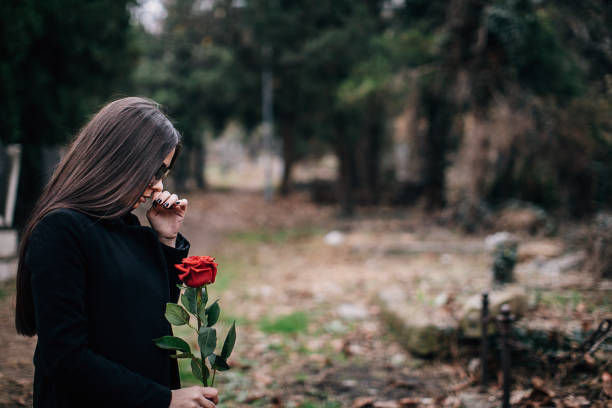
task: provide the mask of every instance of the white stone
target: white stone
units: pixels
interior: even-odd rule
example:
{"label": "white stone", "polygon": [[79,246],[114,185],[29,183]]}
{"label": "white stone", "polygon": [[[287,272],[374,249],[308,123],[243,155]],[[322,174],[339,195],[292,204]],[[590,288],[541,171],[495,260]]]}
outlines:
{"label": "white stone", "polygon": [[348,328],[341,321],[337,320],[334,320],[326,324],[325,328],[328,332],[337,333],[341,333],[346,332]]}
{"label": "white stone", "polygon": [[395,367],[397,367],[401,366],[405,364],[407,359],[405,355],[403,354],[397,353],[392,356],[390,360],[390,364]]}
{"label": "white stone", "polygon": [[342,232],[334,230],[326,234],[324,238],[324,242],[328,245],[333,246],[337,246],[343,243],[344,241],[344,235]]}
{"label": "white stone", "polygon": [[488,236],[485,239],[485,244],[486,248],[490,250],[494,250],[499,244],[510,241],[515,242],[517,241],[517,238],[512,234],[503,230],[502,232],[498,232]]}
{"label": "white stone", "polygon": [[17,231],[13,229],[0,229],[0,258],[11,258],[17,256],[18,242],[18,238]]}
{"label": "white stone", "polygon": [[367,309],[363,305],[350,303],[345,303],[340,305],[337,309],[337,311],[340,317],[349,320],[361,320],[367,318],[369,314]]}
{"label": "white stone", "polygon": [[0,281],[3,281],[12,278],[16,275],[17,267],[17,261],[15,260],[0,260]]}

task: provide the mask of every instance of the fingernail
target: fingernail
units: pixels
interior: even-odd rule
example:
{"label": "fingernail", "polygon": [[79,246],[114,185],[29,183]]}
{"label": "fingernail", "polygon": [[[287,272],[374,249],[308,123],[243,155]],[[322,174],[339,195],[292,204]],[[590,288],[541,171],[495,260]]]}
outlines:
{"label": "fingernail", "polygon": [[153,203],[153,207],[156,207],[157,205],[157,201],[154,201]]}
{"label": "fingernail", "polygon": [[177,205],[181,204],[180,203],[180,200],[178,200],[174,203]]}
{"label": "fingernail", "polygon": [[160,202],[161,204],[161,199],[156,199],[155,202],[159,204]]}
{"label": "fingernail", "polygon": [[169,208],[169,204],[167,203],[165,203],[164,206],[165,208]]}

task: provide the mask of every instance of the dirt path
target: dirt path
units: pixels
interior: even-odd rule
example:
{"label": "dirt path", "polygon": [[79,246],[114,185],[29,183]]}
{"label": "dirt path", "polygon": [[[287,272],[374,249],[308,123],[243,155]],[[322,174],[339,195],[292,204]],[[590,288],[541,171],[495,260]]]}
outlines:
{"label": "dirt path", "polygon": [[[242,191],[218,191],[188,195],[190,207],[182,233],[191,241],[191,255],[215,255],[220,266],[217,282],[210,289],[210,299],[220,298],[222,312],[218,332],[222,339],[233,319],[237,321],[238,340],[230,365],[234,368],[217,376],[224,407],[257,406],[292,407],[423,407],[438,406],[459,407],[458,390],[462,390],[463,406],[490,408],[499,404],[499,389],[494,383],[488,395],[479,394],[470,386],[466,365],[415,359],[404,351],[380,321],[377,293],[391,286],[400,286],[413,296],[432,300],[441,294],[449,298],[471,293],[487,284],[490,259],[482,250],[482,237],[466,237],[443,228],[416,212],[393,209],[363,210],[351,221],[336,218],[334,207],[314,206],[302,193],[266,204],[261,193]],[[33,340],[14,335],[13,317],[14,281],[5,284],[0,302],[0,340],[7,350],[0,357],[0,408],[31,405]],[[189,368],[181,361],[183,385],[194,384]],[[182,328],[175,328],[175,334],[186,335]],[[572,314],[574,309],[561,312]]]}

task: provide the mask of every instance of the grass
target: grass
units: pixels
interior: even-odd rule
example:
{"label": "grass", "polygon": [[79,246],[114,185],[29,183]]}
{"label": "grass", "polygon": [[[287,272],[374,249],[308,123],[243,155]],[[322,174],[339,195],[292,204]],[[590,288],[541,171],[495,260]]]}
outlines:
{"label": "grass", "polygon": [[218,271],[214,285],[213,283],[209,288],[209,300],[214,298],[214,293],[220,293],[227,289],[236,278],[240,276],[241,272],[246,271],[248,267],[246,263],[236,259],[237,258],[222,254],[217,256],[215,261],[218,265]]}
{"label": "grass", "polygon": [[304,311],[299,311],[273,319],[266,318],[261,321],[260,328],[263,332],[270,333],[279,333],[290,334],[302,332],[306,332],[308,325],[308,316]]}
{"label": "grass", "polygon": [[591,313],[599,309],[605,310],[609,310],[610,306],[608,296],[605,294],[595,294],[587,292],[582,292],[578,290],[566,290],[562,291],[552,290],[538,290],[535,295],[537,304],[544,307],[565,310],[575,310],[580,303],[585,307],[586,312]]}
{"label": "grass", "polygon": [[275,244],[286,243],[297,239],[306,238],[317,235],[321,235],[325,232],[322,228],[311,226],[300,227],[274,230],[251,230],[235,232],[228,235],[228,239],[235,241],[248,244],[272,243]]}

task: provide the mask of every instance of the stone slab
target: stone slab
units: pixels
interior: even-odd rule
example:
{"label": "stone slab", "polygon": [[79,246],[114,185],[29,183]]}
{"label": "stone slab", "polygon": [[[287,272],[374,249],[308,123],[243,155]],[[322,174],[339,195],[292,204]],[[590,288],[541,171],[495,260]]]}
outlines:
{"label": "stone slab", "polygon": [[381,306],[381,313],[384,320],[398,339],[399,343],[411,353],[422,356],[429,356],[445,354],[449,351],[450,342],[456,331],[455,323],[451,316],[441,308],[412,299],[407,292],[396,286],[381,291],[378,296],[378,300]]}
{"label": "stone slab", "polygon": [[12,258],[17,256],[18,246],[18,237],[17,230],[11,229],[0,229],[0,258]]}
{"label": "stone slab", "polygon": [[11,260],[0,260],[0,282],[10,279],[16,276],[17,268],[17,259]]}

